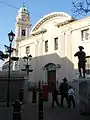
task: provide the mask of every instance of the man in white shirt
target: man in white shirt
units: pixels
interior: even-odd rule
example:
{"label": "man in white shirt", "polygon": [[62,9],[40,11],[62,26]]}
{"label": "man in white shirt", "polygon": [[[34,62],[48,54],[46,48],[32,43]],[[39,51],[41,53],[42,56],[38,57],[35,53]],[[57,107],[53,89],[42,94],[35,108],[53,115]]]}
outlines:
{"label": "man in white shirt", "polygon": [[71,102],[73,104],[73,108],[75,108],[75,92],[73,88],[71,87],[73,86],[69,86],[68,95],[69,103],[71,108]]}

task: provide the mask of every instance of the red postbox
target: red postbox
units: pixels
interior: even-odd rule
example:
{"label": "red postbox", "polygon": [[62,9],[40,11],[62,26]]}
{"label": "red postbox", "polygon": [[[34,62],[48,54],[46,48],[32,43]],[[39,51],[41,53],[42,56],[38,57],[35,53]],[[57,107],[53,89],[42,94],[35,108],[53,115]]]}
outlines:
{"label": "red postbox", "polygon": [[48,101],[48,84],[44,84],[42,85],[43,95],[43,99],[44,101]]}

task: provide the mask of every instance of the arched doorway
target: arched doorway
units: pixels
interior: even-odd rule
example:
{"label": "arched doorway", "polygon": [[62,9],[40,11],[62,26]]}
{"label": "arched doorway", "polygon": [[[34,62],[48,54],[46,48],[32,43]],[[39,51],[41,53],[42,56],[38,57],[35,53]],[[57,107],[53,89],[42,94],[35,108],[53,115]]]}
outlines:
{"label": "arched doorway", "polygon": [[49,63],[44,66],[45,70],[47,70],[47,80],[49,91],[50,93],[52,90],[54,85],[55,87],[56,85],[56,65],[53,63]]}

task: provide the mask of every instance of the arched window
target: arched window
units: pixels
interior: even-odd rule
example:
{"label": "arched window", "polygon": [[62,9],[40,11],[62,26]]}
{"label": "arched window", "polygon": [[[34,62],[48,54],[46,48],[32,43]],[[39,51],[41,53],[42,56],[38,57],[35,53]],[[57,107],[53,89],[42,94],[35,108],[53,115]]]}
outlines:
{"label": "arched window", "polygon": [[26,36],[24,35],[26,34],[24,28],[22,31],[22,36]]}

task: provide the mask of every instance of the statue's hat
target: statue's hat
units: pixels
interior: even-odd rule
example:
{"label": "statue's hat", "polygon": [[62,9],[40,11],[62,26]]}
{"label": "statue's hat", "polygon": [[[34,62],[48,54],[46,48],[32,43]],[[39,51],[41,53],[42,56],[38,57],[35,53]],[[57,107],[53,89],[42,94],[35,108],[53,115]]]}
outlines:
{"label": "statue's hat", "polygon": [[84,49],[84,47],[83,46],[79,46],[79,49]]}

